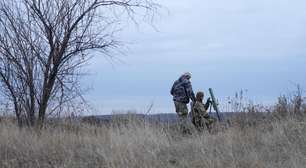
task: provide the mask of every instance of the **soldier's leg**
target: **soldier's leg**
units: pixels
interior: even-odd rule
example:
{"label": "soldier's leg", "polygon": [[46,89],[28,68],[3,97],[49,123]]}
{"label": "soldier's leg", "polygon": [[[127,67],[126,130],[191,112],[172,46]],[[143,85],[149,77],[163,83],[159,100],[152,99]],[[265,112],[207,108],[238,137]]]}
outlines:
{"label": "soldier's leg", "polygon": [[186,104],[178,102],[175,102],[176,112],[178,114],[180,126],[183,132],[185,132],[187,128],[188,120],[188,109]]}
{"label": "soldier's leg", "polygon": [[186,117],[187,119],[188,113],[188,109],[186,104],[179,102],[175,102],[174,101],[175,105],[176,112],[180,118],[184,118]]}

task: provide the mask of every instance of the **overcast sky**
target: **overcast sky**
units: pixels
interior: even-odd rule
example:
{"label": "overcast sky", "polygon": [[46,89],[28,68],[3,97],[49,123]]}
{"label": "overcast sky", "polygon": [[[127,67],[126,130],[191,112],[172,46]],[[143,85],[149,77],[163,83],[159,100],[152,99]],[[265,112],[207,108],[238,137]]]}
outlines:
{"label": "overcast sky", "polygon": [[305,67],[306,63],[306,0],[298,0],[207,0],[163,0],[159,3],[168,9],[162,9],[161,15],[154,20],[154,24],[157,30],[147,24],[142,24],[137,27],[131,24],[124,31],[119,34],[119,40],[126,42],[125,55],[117,55],[123,62],[112,65],[101,56],[95,57],[87,68],[92,74],[84,79],[84,85],[92,87],[91,91],[87,92],[86,97],[96,110],[92,113],[105,114],[120,110],[136,110],[141,113],[145,111],[152,102],[154,104],[152,112],[159,113],[174,112],[172,101],[169,92],[173,82],[184,72],[188,71],[193,74],[192,80],[194,91],[202,90],[207,92],[209,86],[213,88],[218,98],[223,102],[229,96],[234,96],[235,92],[244,89],[248,90],[246,96],[256,103],[269,104],[275,102],[280,94],[286,94],[295,89],[294,84],[299,84],[306,89]]}

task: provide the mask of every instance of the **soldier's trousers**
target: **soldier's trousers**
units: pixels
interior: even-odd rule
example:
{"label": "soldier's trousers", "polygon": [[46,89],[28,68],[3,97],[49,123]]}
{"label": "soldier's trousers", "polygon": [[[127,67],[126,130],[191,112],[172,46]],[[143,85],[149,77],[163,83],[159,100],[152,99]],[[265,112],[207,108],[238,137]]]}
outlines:
{"label": "soldier's trousers", "polygon": [[176,112],[178,115],[181,128],[183,131],[183,132],[187,131],[188,127],[187,129],[188,121],[188,109],[187,104],[182,103],[180,102],[176,102],[175,100],[174,105],[175,103],[175,108]]}

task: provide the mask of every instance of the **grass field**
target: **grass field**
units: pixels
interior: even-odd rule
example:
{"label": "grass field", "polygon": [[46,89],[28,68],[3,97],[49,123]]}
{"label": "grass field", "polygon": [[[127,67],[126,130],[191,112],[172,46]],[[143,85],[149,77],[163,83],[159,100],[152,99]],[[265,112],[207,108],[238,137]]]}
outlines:
{"label": "grass field", "polygon": [[158,167],[162,168],[167,167],[225,167],[229,168],[244,167],[250,168],[254,167],[277,168],[282,167],[287,168],[292,167],[301,168],[306,166],[306,123],[303,116],[295,117],[288,116],[280,118],[275,114],[249,113],[241,113],[241,115],[234,118],[226,125],[216,124],[211,134],[206,131],[200,134],[193,130],[191,135],[184,135],[178,130],[176,125],[160,124],[151,124],[141,120],[132,117],[124,124],[119,122],[115,122],[109,126],[87,124],[67,121],[56,125],[49,125],[40,132],[27,128],[19,128],[13,123],[9,121],[1,121],[0,128],[0,168],[37,168],[41,167],[46,168],[82,168],[86,167],[90,168],[101,167],[129,167],[133,168]]}

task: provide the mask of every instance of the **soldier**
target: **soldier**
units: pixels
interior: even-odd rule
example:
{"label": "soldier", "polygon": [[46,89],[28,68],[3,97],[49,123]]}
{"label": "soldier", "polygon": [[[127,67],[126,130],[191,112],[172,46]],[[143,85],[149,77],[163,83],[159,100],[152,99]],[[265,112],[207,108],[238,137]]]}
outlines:
{"label": "soldier", "polygon": [[203,103],[204,95],[204,93],[200,91],[201,92],[197,92],[196,97],[196,101],[192,109],[192,122],[195,126],[198,131],[203,131],[205,126],[207,127],[210,132],[211,128],[211,124],[215,121],[214,118],[210,117],[208,113],[207,114],[207,109],[208,109],[211,103],[211,101],[209,97],[204,105]]}
{"label": "soldier", "polygon": [[187,72],[188,73],[184,73],[179,79],[175,81],[171,89],[171,94],[173,97],[176,113],[178,114],[181,124],[181,128],[183,129],[183,133],[184,132],[188,131],[186,127],[186,125],[188,121],[188,109],[187,105],[189,102],[191,98],[192,102],[195,102],[195,97],[190,80],[191,78],[191,73]]}

